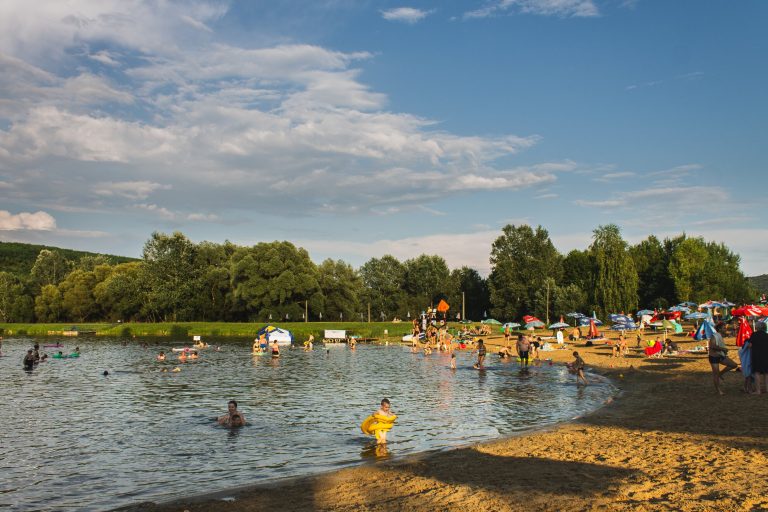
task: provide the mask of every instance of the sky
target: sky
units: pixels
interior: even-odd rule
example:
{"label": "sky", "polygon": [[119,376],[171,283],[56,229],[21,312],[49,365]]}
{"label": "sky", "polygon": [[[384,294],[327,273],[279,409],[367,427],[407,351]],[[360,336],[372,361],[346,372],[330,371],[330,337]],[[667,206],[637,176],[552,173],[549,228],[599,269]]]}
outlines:
{"label": "sky", "polygon": [[740,256],[745,275],[768,274],[767,177],[765,165],[768,136],[768,2],[711,0],[442,0],[401,2],[354,0],[153,0],[4,0],[0,4],[0,239],[137,257],[152,233],[180,231],[192,240],[247,245],[285,239],[308,250],[313,260],[340,259],[356,266],[389,253],[402,261],[424,254],[441,254],[452,269],[466,265],[488,275],[490,246],[505,224],[543,226],[561,253],[587,248],[597,227],[616,223],[629,243],[684,234],[723,243]]}

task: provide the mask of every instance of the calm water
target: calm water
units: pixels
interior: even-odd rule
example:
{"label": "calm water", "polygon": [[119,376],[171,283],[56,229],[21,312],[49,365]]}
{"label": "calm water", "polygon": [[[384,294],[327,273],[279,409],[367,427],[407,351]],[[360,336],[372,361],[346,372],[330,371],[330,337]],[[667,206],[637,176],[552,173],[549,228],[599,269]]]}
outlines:
{"label": "calm water", "polygon": [[[449,370],[450,356],[413,354],[402,346],[360,346],[354,352],[343,346],[309,352],[284,349],[281,358],[251,357],[248,341],[222,340],[222,351],[204,350],[198,362],[183,364],[180,374],[160,371],[177,365],[153,361],[158,350],[184,345],[184,341],[149,341],[150,349],[122,345],[118,339],[65,339],[64,354],[79,344],[83,355],[78,359],[43,362],[31,374],[22,370],[21,358],[35,340],[19,338],[5,340],[0,365],[0,510],[102,510],[147,500],[159,501],[251,483],[324,471],[376,458],[370,439],[360,433],[359,425],[385,395],[392,400],[392,411],[400,416],[389,436],[389,457],[458,446],[508,435],[582,415],[602,404],[615,390],[609,383],[594,376],[590,387],[578,389],[563,367],[543,365],[522,374],[516,363],[501,363],[492,355],[488,371],[473,370],[471,353],[458,353],[458,370]],[[214,417],[226,412],[226,402],[234,397],[251,425],[233,430],[215,425]]]}

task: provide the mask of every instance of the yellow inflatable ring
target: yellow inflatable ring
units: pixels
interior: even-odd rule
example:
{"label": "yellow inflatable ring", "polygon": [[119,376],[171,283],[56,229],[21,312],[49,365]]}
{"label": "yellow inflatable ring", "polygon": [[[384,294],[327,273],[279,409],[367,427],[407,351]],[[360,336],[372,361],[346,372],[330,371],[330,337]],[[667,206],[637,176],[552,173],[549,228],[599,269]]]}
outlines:
{"label": "yellow inflatable ring", "polygon": [[375,414],[367,417],[361,424],[361,431],[367,435],[373,435],[379,438],[379,432],[386,432],[391,430],[397,417],[396,415],[386,416],[379,414]]}

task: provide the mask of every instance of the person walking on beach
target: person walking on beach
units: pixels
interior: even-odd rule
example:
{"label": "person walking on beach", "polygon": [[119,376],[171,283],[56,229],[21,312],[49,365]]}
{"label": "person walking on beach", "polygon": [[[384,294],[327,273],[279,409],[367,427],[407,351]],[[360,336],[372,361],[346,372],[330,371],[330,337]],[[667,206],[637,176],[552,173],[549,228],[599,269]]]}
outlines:
{"label": "person walking on beach", "polygon": [[[723,334],[725,330],[725,322],[719,322],[716,326],[716,330],[708,340],[708,357],[712,372],[714,385],[718,394],[725,395],[720,386],[723,374],[730,370],[734,370],[739,366],[726,355],[728,350],[723,339]],[[720,364],[726,367],[720,371]]]}
{"label": "person walking on beach", "polygon": [[754,331],[748,341],[751,349],[751,354],[752,372],[755,378],[755,393],[760,394],[768,392],[768,388],[766,385],[766,374],[768,374],[768,333],[766,333],[766,323],[762,322],[758,322]]}
{"label": "person walking on beach", "polygon": [[486,356],[486,348],[482,339],[479,339],[477,343],[477,350],[478,358],[476,363],[474,366],[475,369],[484,369],[483,363]]}
{"label": "person walking on beach", "polygon": [[585,386],[588,384],[584,374],[585,363],[577,351],[573,351],[574,361],[568,365],[571,372],[575,374],[577,378],[577,386],[581,381]]}

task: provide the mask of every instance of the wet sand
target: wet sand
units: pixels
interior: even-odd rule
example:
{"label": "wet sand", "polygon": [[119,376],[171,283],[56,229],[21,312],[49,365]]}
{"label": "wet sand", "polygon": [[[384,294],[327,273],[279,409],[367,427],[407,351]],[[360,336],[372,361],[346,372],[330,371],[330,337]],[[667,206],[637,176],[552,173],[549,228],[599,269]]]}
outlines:
{"label": "wet sand", "polygon": [[[610,346],[601,344],[591,347],[571,343],[569,349],[542,353],[542,358],[552,358],[555,365],[572,360],[572,349],[580,351],[590,371],[610,377],[622,391],[617,399],[590,415],[544,431],[464,448],[395,460],[386,460],[325,474],[196,497],[165,504],[143,504],[128,508],[137,511],[360,511],[423,511],[446,510],[476,511],[557,510],[670,510],[697,511],[724,510],[768,510],[768,394],[757,396],[744,394],[742,373],[730,372],[724,376],[724,396],[716,395],[706,354],[682,354],[651,360],[635,350],[632,338],[630,356],[612,359]],[[732,337],[730,356],[739,362]],[[698,343],[683,342],[681,348],[691,348]],[[503,340],[494,336],[490,344]]]}

